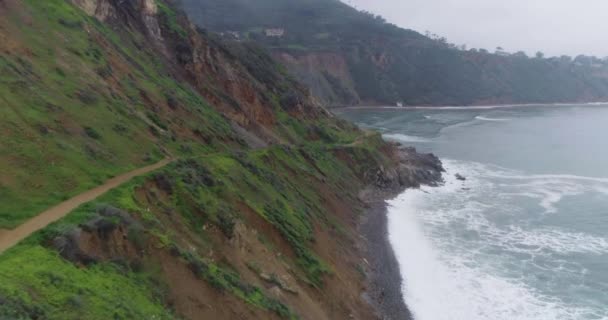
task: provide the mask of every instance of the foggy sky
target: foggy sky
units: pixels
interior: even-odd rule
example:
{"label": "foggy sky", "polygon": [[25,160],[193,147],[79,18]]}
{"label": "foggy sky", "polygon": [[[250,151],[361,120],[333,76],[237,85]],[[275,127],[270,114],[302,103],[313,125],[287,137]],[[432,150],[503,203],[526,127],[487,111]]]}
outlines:
{"label": "foggy sky", "polygon": [[541,51],[548,55],[571,55],[586,54],[601,57],[608,56],[608,0],[342,0],[356,7],[384,16],[389,22],[424,33],[427,30],[447,38],[451,43],[466,44],[470,48],[483,48],[493,51],[498,45],[510,52],[522,50],[530,54]]}

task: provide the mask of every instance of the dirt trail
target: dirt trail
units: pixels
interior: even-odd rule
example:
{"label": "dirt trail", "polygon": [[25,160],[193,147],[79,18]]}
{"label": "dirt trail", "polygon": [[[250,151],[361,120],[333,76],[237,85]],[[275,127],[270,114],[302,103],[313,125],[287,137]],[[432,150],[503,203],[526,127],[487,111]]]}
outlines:
{"label": "dirt trail", "polygon": [[80,194],[57,205],[43,212],[12,230],[0,230],[0,254],[35,232],[62,218],[81,205],[91,201],[111,190],[127,182],[133,178],[150,172],[163,167],[173,161],[172,159],[165,159],[155,164],[137,169],[113,178],[101,185],[95,188]]}

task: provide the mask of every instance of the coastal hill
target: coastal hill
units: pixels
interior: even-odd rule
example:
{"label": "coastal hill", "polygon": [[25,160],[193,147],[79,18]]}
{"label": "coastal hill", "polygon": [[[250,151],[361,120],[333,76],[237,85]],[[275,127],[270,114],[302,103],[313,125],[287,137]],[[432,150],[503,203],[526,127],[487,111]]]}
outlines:
{"label": "coastal hill", "polygon": [[388,294],[369,281],[374,271],[373,259],[367,259],[359,227],[370,200],[380,200],[389,192],[439,182],[442,168],[437,158],[384,142],[378,133],[361,131],[351,124],[334,117],[259,46],[246,42],[225,41],[216,35],[199,30],[167,0],[0,0],[0,267],[0,319],[379,319],[391,314],[400,319],[409,317],[400,295],[397,275],[383,275],[398,290],[392,301],[400,313],[384,308]]}
{"label": "coastal hill", "polygon": [[337,0],[260,0],[256,1],[234,0],[180,0],[193,21],[202,27],[238,41],[251,41],[264,45],[298,79],[309,86],[314,94],[328,105],[394,105],[398,102],[408,105],[463,105],[529,103],[586,102],[608,100],[608,65],[605,60],[584,56],[547,58],[540,53],[531,58],[522,52],[511,54],[498,47],[495,54],[483,49],[468,50],[464,47],[451,44],[444,38],[429,34],[425,35],[390,24],[380,17],[354,9]]}

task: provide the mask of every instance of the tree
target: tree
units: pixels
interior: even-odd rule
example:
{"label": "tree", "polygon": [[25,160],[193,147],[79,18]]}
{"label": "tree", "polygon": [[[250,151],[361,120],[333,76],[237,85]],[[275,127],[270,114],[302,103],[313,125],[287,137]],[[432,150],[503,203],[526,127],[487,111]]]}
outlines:
{"label": "tree", "polygon": [[537,59],[543,59],[545,56],[543,52],[539,51],[538,51],[535,56],[536,56]]}
{"label": "tree", "polygon": [[528,57],[526,53],[523,51],[519,51],[513,54],[515,57],[526,58]]}

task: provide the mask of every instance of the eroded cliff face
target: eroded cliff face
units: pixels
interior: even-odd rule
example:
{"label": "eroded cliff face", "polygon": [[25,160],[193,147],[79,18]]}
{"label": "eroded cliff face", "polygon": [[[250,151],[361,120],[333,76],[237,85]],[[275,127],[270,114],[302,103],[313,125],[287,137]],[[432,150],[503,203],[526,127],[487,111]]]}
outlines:
{"label": "eroded cliff face", "polygon": [[302,54],[292,54],[288,52],[275,51],[273,55],[278,61],[285,65],[294,76],[300,81],[310,87],[312,92],[326,105],[357,105],[361,103],[360,97],[355,89],[355,85],[347,61],[340,53],[334,52],[314,52]]}
{"label": "eroded cliff face", "polygon": [[[359,139],[356,144],[321,149],[316,151],[293,148],[278,148],[266,151],[265,155],[220,156],[199,161],[182,161],[135,186],[132,195],[138,207],[143,208],[154,221],[135,216],[126,210],[106,205],[98,206],[90,217],[76,226],[67,227],[49,239],[49,245],[60,253],[63,258],[75,264],[88,267],[106,263],[117,263],[138,270],[146,270],[154,265],[161,271],[154,276],[164,284],[165,295],[162,301],[173,309],[176,315],[185,319],[299,319],[321,320],[346,319],[409,319],[408,313],[399,314],[381,313],[363,298],[368,292],[375,305],[383,305],[386,298],[381,287],[375,295],[367,277],[382,269],[363,258],[361,249],[371,245],[360,238],[358,212],[371,203],[382,201],[383,197],[410,187],[441,182],[442,165],[435,156],[418,154],[414,149],[398,149],[393,145],[384,145],[377,135]],[[213,218],[218,208],[202,199],[211,196],[224,203],[221,210],[231,211],[230,216]],[[261,296],[262,306],[250,301],[252,292]],[[231,173],[224,173],[218,165],[218,160],[229,166]],[[237,193],[249,194],[254,190],[257,199],[240,197]],[[272,210],[283,210],[293,217],[283,217]],[[381,219],[385,212],[377,212],[373,219]],[[168,237],[165,241],[153,235],[159,233]],[[391,250],[381,241],[381,250]],[[311,255],[304,258],[302,250],[309,251]],[[219,186],[232,183],[234,189]],[[382,241],[385,233],[376,233]],[[298,230],[305,225],[308,231]],[[397,283],[398,273],[392,279]]]}
{"label": "eroded cliff face", "polygon": [[[212,104],[237,125],[244,128],[260,138],[271,143],[284,141],[284,137],[279,136],[273,132],[276,125],[276,111],[280,110],[306,118],[314,118],[321,114],[328,115],[319,105],[315,104],[308,93],[284,75],[276,73],[274,62],[268,60],[252,62],[259,64],[249,67],[239,62],[235,52],[210,36],[201,35],[194,26],[183,16],[160,7],[154,0],[123,1],[107,0],[72,0],[84,11],[110,26],[123,26],[135,29],[147,36],[149,40],[168,60],[173,67],[174,76],[183,78],[192,84]],[[246,48],[237,48],[239,53],[255,56],[257,53]],[[265,73],[256,75],[267,78],[256,78],[255,70],[250,68],[267,69]],[[292,99],[281,99],[285,97]]]}
{"label": "eroded cliff face", "polygon": [[[0,130],[4,136],[0,148],[0,168],[11,168],[10,172],[0,170],[0,195],[0,225],[9,229],[46,209],[133,167],[141,167],[168,157],[175,160],[162,169],[132,181],[83,206],[0,256],[0,318],[117,319],[379,319],[373,307],[361,297],[368,287],[367,276],[370,268],[360,252],[363,244],[357,229],[365,204],[359,192],[369,186],[373,193],[430,183],[437,175],[437,159],[406,150],[401,155],[395,145],[384,143],[379,134],[362,132],[353,125],[332,117],[314,101],[306,89],[288,76],[262,49],[246,44],[227,44],[195,28],[166,1],[73,0],[77,8],[63,0],[0,0],[0,93],[7,105],[0,109]],[[342,77],[339,58],[328,56],[310,64],[339,65],[330,71]]]}
{"label": "eroded cliff face", "polygon": [[128,0],[124,1],[118,0],[71,0],[75,5],[79,7],[89,15],[94,16],[98,19],[105,22],[113,18],[118,18],[117,14],[119,10],[124,7],[131,7],[137,10],[143,15],[153,16],[158,13],[158,8],[156,2],[153,0]]}

